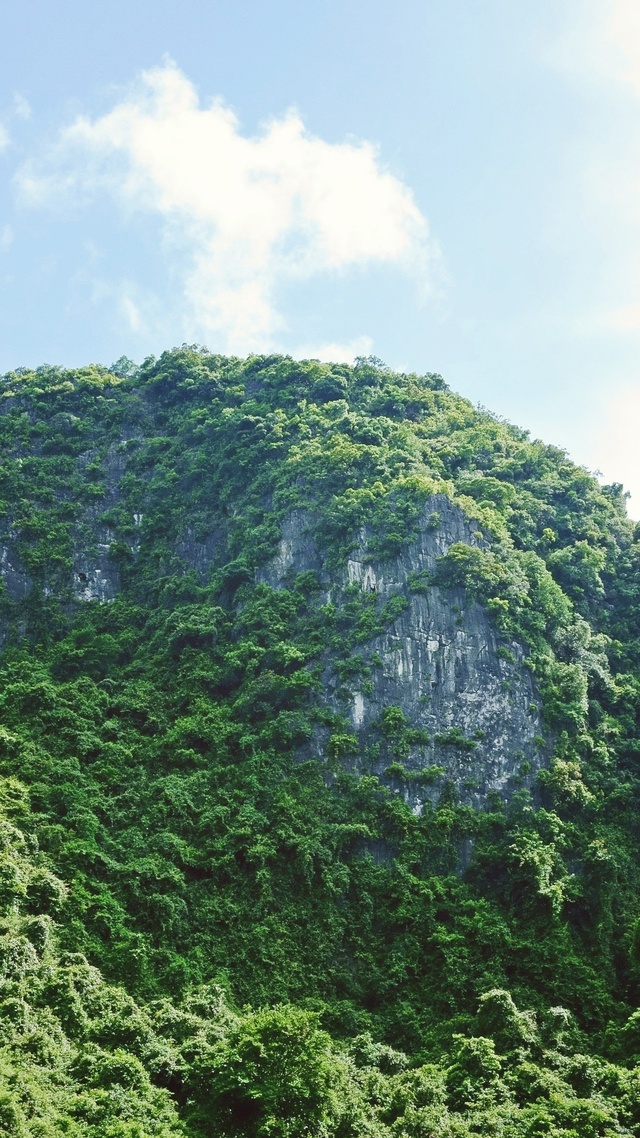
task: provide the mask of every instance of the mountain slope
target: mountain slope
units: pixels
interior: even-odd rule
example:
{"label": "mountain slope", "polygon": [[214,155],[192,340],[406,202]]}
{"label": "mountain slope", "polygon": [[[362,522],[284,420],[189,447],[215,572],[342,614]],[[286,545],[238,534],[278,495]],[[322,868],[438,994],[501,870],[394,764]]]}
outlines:
{"label": "mountain slope", "polygon": [[[165,1022],[214,982],[227,993],[215,1039],[177,1059],[172,1036],[174,1076],[145,1059],[137,1078],[151,1104],[157,1088],[175,1097],[107,1123],[154,1134],[149,1118],[165,1117],[166,1133],[430,1133],[411,1111],[459,1115],[434,1133],[459,1133],[465,1111],[523,1112],[508,1123],[538,1134],[527,1103],[554,1100],[553,1125],[570,1127],[576,1095],[586,1105],[582,1133],[623,1133],[612,1126],[634,1126],[635,1076],[610,1064],[634,1057],[634,1020],[624,1027],[638,1002],[638,672],[640,581],[637,540],[619,486],[603,487],[560,452],[452,394],[439,376],[396,376],[374,359],[351,368],[279,357],[223,358],[193,347],[168,352],[138,369],[123,360],[111,368],[11,372],[2,380],[0,774],[27,785],[32,811],[23,823],[44,872],[63,880],[51,958],[38,957],[38,968],[68,968],[69,954],[84,954],[111,985],[125,985],[129,1013],[151,1019],[163,1000]],[[280,1132],[268,1111],[287,1118],[280,1088],[268,1109],[230,1105],[232,1095],[207,1048],[223,1048],[227,1069],[252,1063],[251,1039],[272,1038],[275,1056],[290,1034],[310,1041],[297,1063],[311,1082]],[[373,1106],[363,1070],[389,1082],[384,1094],[403,1100],[395,1115]],[[327,1089],[333,1078],[347,1080],[351,1131]],[[230,1006],[287,1004],[286,1011],[238,1014]],[[140,1061],[121,1024],[109,1041]],[[195,1011],[185,1037],[203,1039],[206,1030]],[[23,1105],[16,1107],[16,1133],[32,1125]],[[331,1043],[367,1033],[381,1044]],[[609,1058],[569,1060],[571,1052]]]}

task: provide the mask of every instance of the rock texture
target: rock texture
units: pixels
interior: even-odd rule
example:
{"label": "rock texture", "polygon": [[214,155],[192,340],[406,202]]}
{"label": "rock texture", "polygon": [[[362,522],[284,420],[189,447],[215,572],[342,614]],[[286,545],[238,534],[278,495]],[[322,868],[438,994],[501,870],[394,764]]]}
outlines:
{"label": "rock texture", "polygon": [[[367,553],[373,533],[364,527],[343,570],[328,570],[323,553],[314,536],[315,519],[305,510],[295,510],[282,522],[280,550],[256,575],[258,581],[281,589],[299,572],[315,571],[321,584],[322,600],[340,604],[349,586],[374,599],[378,611],[393,598],[405,600],[404,610],[368,642],[355,648],[350,681],[340,677],[337,662],[327,657],[324,667],[324,699],[354,741],[339,757],[343,765],[372,770],[386,779],[420,812],[426,800],[437,801],[447,782],[453,782],[462,801],[480,804],[491,790],[505,797],[531,780],[546,758],[541,746],[540,701],[520,645],[504,641],[487,612],[460,590],[442,590],[433,585],[412,591],[412,576],[433,573],[437,560],[456,542],[479,546],[485,541],[462,511],[441,494],[426,502],[417,538],[394,559],[383,563]],[[122,586],[114,532],[104,520],[121,501],[120,485],[126,470],[126,440],[111,448],[105,460],[105,495],[85,510],[74,531],[72,567],[67,588],[69,601],[106,603],[113,600]],[[205,580],[212,568],[225,563],[228,535],[221,528],[204,535],[195,530],[187,517],[182,535],[173,548],[179,564]],[[34,586],[20,559],[16,533],[9,532],[0,548],[0,575],[8,599],[23,602]],[[130,518],[125,554],[134,559],[145,551],[143,512]],[[330,728],[318,726],[308,752],[323,761],[332,754]],[[46,574],[36,587],[49,593]]]}
{"label": "rock texture", "polygon": [[[101,520],[104,514],[119,503],[121,495],[120,484],[126,470],[126,437],[121,444],[110,447],[103,463],[105,478],[105,495],[87,509],[74,534],[73,576],[71,586],[76,601],[96,601],[107,603],[115,599],[121,588],[121,579],[118,563],[111,550],[116,538],[116,532]],[[89,451],[80,461],[80,469],[87,466],[95,456]],[[134,515],[134,524],[139,525],[141,515]]]}
{"label": "rock texture", "polygon": [[9,599],[14,602],[22,600],[28,595],[31,588],[31,581],[22,563],[15,545],[16,534],[10,531],[0,548],[0,577],[2,581],[4,590]]}
{"label": "rock texture", "polygon": [[[462,800],[479,805],[491,790],[506,798],[529,781],[546,760],[541,741],[540,700],[520,644],[504,641],[485,609],[467,598],[462,590],[444,590],[432,585],[419,593],[411,592],[411,574],[434,571],[437,559],[454,543],[483,544],[465,515],[442,495],[425,504],[419,535],[397,558],[385,563],[370,558],[366,550],[372,534],[364,529],[343,574],[327,573],[313,535],[313,520],[298,510],[285,521],[279,554],[260,574],[261,580],[275,587],[284,585],[295,573],[314,569],[320,576],[325,599],[336,599],[348,584],[375,595],[380,606],[394,596],[404,596],[408,606],[383,632],[357,650],[368,667],[365,682],[353,680],[347,693],[331,661],[326,661],[325,694],[335,713],[343,713],[357,742],[351,761],[388,777],[419,814],[425,801],[439,799],[446,780],[454,783]],[[328,733],[319,730],[311,747],[319,757],[327,755]]]}

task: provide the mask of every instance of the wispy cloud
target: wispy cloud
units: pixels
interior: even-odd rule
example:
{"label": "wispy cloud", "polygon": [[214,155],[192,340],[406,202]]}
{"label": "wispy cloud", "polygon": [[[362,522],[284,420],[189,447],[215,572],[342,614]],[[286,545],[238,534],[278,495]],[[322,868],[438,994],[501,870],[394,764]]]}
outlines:
{"label": "wispy cloud", "polygon": [[[640,8],[635,0],[610,0],[605,17],[605,32],[612,51],[603,57],[605,65],[609,64],[609,70],[613,77],[631,86],[637,95],[640,96]],[[617,59],[613,58],[614,53]]]}
{"label": "wispy cloud", "polygon": [[30,104],[26,97],[20,93],[16,92],[13,99],[13,112],[16,117],[23,120],[29,120],[32,116],[32,109]]}
{"label": "wispy cloud", "polygon": [[373,342],[370,336],[360,336],[348,342],[333,341],[314,344],[299,344],[292,349],[292,353],[295,357],[303,359],[317,359],[329,362],[342,362],[351,364],[359,356],[366,356],[371,354],[373,349]]}
{"label": "wispy cloud", "polygon": [[596,442],[595,453],[596,461],[606,481],[622,482],[631,495],[628,512],[635,518],[640,517],[640,465],[638,461],[638,425],[640,421],[640,385],[635,384],[622,391],[609,402],[605,421]]}
{"label": "wispy cloud", "polygon": [[0,122],[0,153],[7,149],[10,143],[10,136],[8,131],[4,125]]}
{"label": "wispy cloud", "polygon": [[587,247],[597,252],[598,262],[591,272],[593,313],[578,320],[576,326],[586,337],[603,332],[619,339],[640,332],[640,110],[640,4],[635,0],[566,0],[564,29],[546,49],[546,61],[570,83],[583,108],[565,147],[565,176],[564,225],[558,224],[558,239],[563,241],[563,232],[573,233],[574,255],[581,256]]}
{"label": "wispy cloud", "polygon": [[556,69],[579,77],[591,84],[602,81],[633,89],[640,96],[640,8],[635,0],[567,0],[564,6],[564,21],[560,33],[547,44],[544,54]]}
{"label": "wispy cloud", "polygon": [[637,333],[640,329],[640,304],[632,304],[621,307],[610,314],[609,319],[609,326],[619,331]]}
{"label": "wispy cloud", "polygon": [[276,298],[279,286],[323,273],[338,273],[375,264],[393,265],[413,274],[423,287],[428,276],[431,246],[427,224],[408,187],[384,167],[375,147],[367,141],[330,143],[309,133],[295,110],[268,122],[256,136],[243,135],[236,114],[219,100],[202,108],[191,82],[171,63],[144,73],[134,90],[107,113],[95,119],[82,117],[63,130],[46,162],[23,168],[17,180],[23,197],[35,205],[49,204],[61,195],[79,200],[106,189],[122,206],[156,214],[161,220],[168,246],[178,258],[187,253],[181,285],[193,325],[205,336],[223,337],[229,350],[241,351],[269,345],[287,323]]}
{"label": "wispy cloud", "polygon": [[124,292],[120,299],[120,306],[123,314],[130,329],[134,332],[139,332],[143,329],[144,323],[140,309],[138,305],[127,292]]}

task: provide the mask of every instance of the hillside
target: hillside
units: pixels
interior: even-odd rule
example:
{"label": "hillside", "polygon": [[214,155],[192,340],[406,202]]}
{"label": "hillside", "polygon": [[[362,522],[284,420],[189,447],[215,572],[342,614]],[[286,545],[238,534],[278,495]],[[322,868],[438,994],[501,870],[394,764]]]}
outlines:
{"label": "hillside", "polygon": [[602,487],[563,453],[453,394],[439,375],[397,375],[372,358],[351,367],[277,357],[230,359],[185,346],[136,366],[19,369],[0,379],[0,772],[1,854],[0,1126],[10,1135],[365,1137],[640,1134],[640,536],[627,519],[621,486]]}

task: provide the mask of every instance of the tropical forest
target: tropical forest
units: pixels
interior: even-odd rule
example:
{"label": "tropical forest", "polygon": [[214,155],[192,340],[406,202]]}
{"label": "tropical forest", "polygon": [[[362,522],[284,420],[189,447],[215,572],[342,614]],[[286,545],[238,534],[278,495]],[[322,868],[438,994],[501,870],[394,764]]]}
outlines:
{"label": "tropical forest", "polygon": [[111,366],[16,368],[0,381],[0,1135],[21,1138],[602,1138],[640,1135],[640,529],[628,517],[623,485],[604,485],[565,453],[452,392],[440,374],[398,374],[371,356],[346,365],[272,355],[227,358],[187,344],[137,365],[124,356]]}

